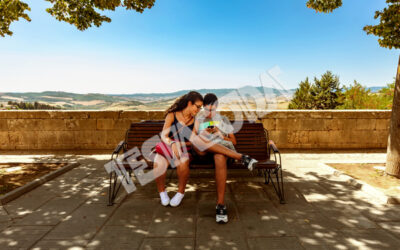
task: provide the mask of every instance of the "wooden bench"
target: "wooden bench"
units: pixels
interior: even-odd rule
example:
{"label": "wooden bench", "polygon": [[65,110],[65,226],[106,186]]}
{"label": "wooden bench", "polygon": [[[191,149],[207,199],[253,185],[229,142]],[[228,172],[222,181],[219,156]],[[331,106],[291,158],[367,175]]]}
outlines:
{"label": "wooden bench", "polygon": [[[261,123],[257,123],[243,122],[240,130],[235,135],[237,142],[236,148],[238,152],[249,155],[259,161],[257,167],[258,173],[263,175],[265,179],[265,184],[271,183],[279,199],[281,204],[285,203],[283,183],[282,165],[280,152],[272,140],[269,140],[268,132]],[[151,168],[153,163],[154,155],[153,149],[160,140],[158,136],[162,129],[164,121],[147,121],[138,123],[132,123],[130,128],[127,130],[124,141],[121,141],[113,152],[111,158],[112,161],[122,154],[126,154],[132,148],[138,147],[143,155],[140,160],[145,161]],[[116,197],[123,181],[127,181],[124,175],[118,186],[118,176],[114,171],[110,171],[109,196],[109,205],[113,205]],[[195,159],[190,163],[190,168],[214,168],[213,162],[201,162]],[[244,169],[242,164],[229,160],[228,169],[235,168],[239,168]],[[132,170],[129,164],[118,164],[118,167],[124,168],[131,178]],[[235,126],[235,123],[231,123]],[[145,152],[151,152],[146,154]]]}

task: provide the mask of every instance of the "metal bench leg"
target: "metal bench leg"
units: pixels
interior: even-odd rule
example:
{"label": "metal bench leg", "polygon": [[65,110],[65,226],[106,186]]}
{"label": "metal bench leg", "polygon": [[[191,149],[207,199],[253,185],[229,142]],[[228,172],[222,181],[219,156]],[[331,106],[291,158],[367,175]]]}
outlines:
{"label": "metal bench leg", "polygon": [[[271,183],[279,199],[281,204],[285,204],[283,184],[283,178],[282,169],[279,165],[277,168],[273,170],[269,169],[265,170],[264,173],[265,180],[265,184],[267,184]],[[274,181],[272,175],[270,174],[274,174],[276,179],[276,182]]]}
{"label": "metal bench leg", "polygon": [[285,203],[284,197],[283,180],[283,175],[281,166],[279,166],[278,169],[276,169],[275,173],[274,173],[276,177],[278,193],[278,196],[280,200],[280,203],[283,204]]}
{"label": "metal bench leg", "polygon": [[[113,205],[114,197],[114,192],[116,184],[116,179],[115,181],[114,174],[115,174],[113,170],[110,174],[109,183],[108,197],[109,201],[108,206],[112,206]],[[114,179],[114,183],[113,181]]]}
{"label": "metal bench leg", "polygon": [[270,176],[271,178],[270,174],[270,170],[266,169],[264,169],[263,174],[264,174],[265,184],[266,184],[268,185],[270,181]]}
{"label": "metal bench leg", "polygon": [[280,180],[281,186],[281,193],[280,202],[281,204],[285,204],[286,203],[284,193],[284,188],[283,173],[282,167],[280,165],[279,169],[280,175],[281,182]]}
{"label": "metal bench leg", "polygon": [[123,181],[125,180],[125,175],[119,184],[118,183],[118,178],[117,174],[113,171],[110,173],[110,177],[109,194],[109,201],[108,206],[112,206],[114,203],[114,201],[119,191]]}

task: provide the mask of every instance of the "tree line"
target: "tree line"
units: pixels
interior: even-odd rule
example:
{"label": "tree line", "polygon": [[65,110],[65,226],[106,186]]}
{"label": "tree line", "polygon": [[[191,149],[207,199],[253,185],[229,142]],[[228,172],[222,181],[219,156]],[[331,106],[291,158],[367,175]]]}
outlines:
{"label": "tree line", "polygon": [[62,107],[54,106],[37,102],[32,103],[26,102],[20,102],[8,101],[9,108],[11,109],[30,110],[60,110],[61,108]]}
{"label": "tree line", "polygon": [[333,74],[331,71],[328,71],[319,78],[314,77],[314,82],[310,82],[309,78],[307,78],[299,84],[299,87],[296,91],[289,105],[289,109],[312,109],[316,110],[333,109],[384,109],[388,110],[392,109],[394,96],[395,82],[392,83],[381,89],[376,93],[374,93],[365,86],[356,81],[352,84],[348,86],[341,87],[340,81],[338,76]]}

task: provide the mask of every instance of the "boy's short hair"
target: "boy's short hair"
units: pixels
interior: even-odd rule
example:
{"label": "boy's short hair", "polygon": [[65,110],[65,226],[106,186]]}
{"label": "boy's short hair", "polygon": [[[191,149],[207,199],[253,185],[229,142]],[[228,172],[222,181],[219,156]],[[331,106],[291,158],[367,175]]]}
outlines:
{"label": "boy's short hair", "polygon": [[218,99],[216,95],[212,93],[208,93],[204,96],[203,103],[204,107],[206,105],[218,105]]}

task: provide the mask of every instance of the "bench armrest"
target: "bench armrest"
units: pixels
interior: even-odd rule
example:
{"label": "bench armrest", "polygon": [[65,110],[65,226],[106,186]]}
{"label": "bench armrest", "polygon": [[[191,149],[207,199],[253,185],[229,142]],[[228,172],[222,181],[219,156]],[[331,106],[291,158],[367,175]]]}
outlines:
{"label": "bench armrest", "polygon": [[269,144],[274,152],[277,153],[279,153],[279,151],[277,147],[274,142],[275,141],[269,140]]}
{"label": "bench armrest", "polygon": [[114,150],[112,154],[114,154],[112,155],[116,154],[118,155],[121,150],[122,150],[125,144],[125,141],[121,141]]}

